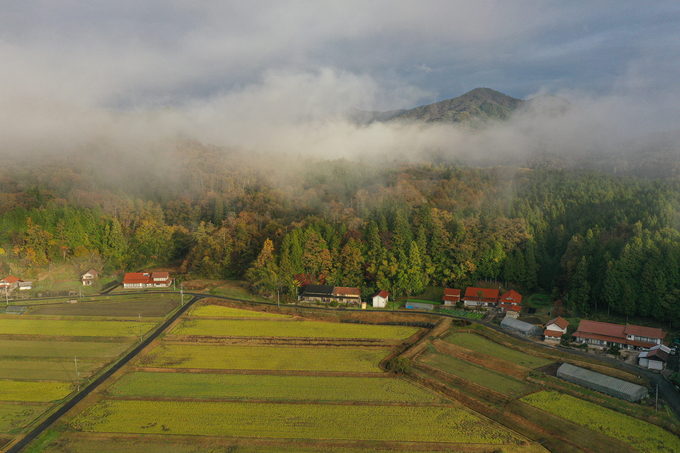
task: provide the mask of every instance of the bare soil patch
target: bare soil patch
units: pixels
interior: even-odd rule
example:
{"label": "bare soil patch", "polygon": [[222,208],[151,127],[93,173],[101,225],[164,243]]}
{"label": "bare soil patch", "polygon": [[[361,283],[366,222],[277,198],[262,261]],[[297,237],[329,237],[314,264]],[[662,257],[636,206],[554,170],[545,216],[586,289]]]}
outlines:
{"label": "bare soil patch", "polygon": [[178,302],[167,297],[151,300],[136,300],[116,302],[114,301],[103,301],[85,302],[74,304],[53,304],[38,306],[30,310],[30,315],[71,316],[94,316],[117,317],[135,317],[141,315],[143,317],[163,317],[178,306]]}

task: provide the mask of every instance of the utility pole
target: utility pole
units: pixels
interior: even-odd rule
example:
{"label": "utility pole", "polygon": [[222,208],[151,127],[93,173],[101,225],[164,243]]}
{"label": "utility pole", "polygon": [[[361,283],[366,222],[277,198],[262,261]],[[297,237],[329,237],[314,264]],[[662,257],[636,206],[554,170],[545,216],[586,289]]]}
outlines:
{"label": "utility pole", "polygon": [[74,357],[75,368],[76,374],[77,392],[81,391],[80,390],[79,374],[77,366],[77,357]]}
{"label": "utility pole", "polygon": [[656,386],[656,390],[655,405],[655,413],[658,413],[658,397],[659,385],[657,382]]}
{"label": "utility pole", "polygon": [[280,293],[279,289],[277,289],[277,307],[280,308],[280,296],[279,292]]}
{"label": "utility pole", "polygon": [[141,321],[141,314],[139,314],[139,320],[140,336],[140,344],[143,340],[142,328]]}
{"label": "utility pole", "polygon": [[183,282],[181,282],[181,286],[180,290],[181,296],[181,306],[183,306]]}

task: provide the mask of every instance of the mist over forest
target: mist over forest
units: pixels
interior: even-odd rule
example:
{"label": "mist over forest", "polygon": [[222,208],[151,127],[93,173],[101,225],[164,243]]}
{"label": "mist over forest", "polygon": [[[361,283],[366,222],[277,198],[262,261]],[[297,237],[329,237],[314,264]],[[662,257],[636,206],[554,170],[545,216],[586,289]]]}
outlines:
{"label": "mist over forest", "polygon": [[279,288],[290,298],[309,282],[361,287],[365,296],[380,288],[397,295],[415,295],[432,285],[456,287],[477,284],[551,293],[572,314],[585,315],[598,311],[672,321],[680,319],[679,100],[676,6],[613,8],[597,4],[586,15],[578,5],[494,2],[371,3],[358,13],[355,1],[334,5],[192,5],[151,1],[122,10],[113,5],[71,12],[67,6],[45,2],[38,8],[12,4],[0,20],[0,108],[0,264],[3,273],[33,278],[55,263],[71,266],[79,272],[95,267],[109,273],[169,266],[182,276],[246,280],[253,291],[270,296]]}

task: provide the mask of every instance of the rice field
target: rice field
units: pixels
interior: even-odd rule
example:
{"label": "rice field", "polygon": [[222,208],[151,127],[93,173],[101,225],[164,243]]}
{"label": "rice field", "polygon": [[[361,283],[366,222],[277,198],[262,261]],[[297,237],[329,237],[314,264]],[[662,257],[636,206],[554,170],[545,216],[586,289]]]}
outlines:
{"label": "rice field", "polygon": [[250,318],[291,318],[291,316],[287,315],[248,310],[239,309],[218,305],[201,305],[192,308],[188,314],[189,316],[200,317]]}
{"label": "rice field", "polygon": [[91,342],[69,341],[12,340],[0,340],[0,357],[35,357],[58,358],[89,357],[112,358],[118,356],[123,352],[131,345],[131,341],[123,342]]}
{"label": "rice field", "polygon": [[48,381],[24,381],[0,380],[0,401],[35,402],[49,402],[59,400],[69,395],[75,388],[71,383]]}
{"label": "rice field", "polygon": [[391,339],[400,340],[408,338],[417,332],[417,328],[405,326],[379,326],[356,324],[307,321],[283,321],[277,322],[262,320],[225,320],[203,319],[193,319],[183,321],[169,333],[179,335],[235,336],[242,337],[274,337],[297,338],[328,338],[351,339],[375,339],[384,340]]}
{"label": "rice field", "polygon": [[26,426],[33,420],[48,409],[50,407],[45,405],[14,404],[0,403],[0,433],[8,433],[17,430]]}
{"label": "rice field", "polygon": [[[76,320],[16,318],[0,317],[0,334],[13,335],[67,336],[116,337],[140,337],[140,322],[136,321],[90,320]],[[144,334],[157,324],[143,321],[141,325],[141,329]]]}
{"label": "rice field", "polygon": [[441,401],[436,395],[400,379],[388,378],[261,375],[189,373],[161,373],[135,372],[124,376],[107,391],[112,395],[127,397],[178,397],[193,398],[256,399],[318,401],[351,401],[405,403],[432,403]]}
{"label": "rice field", "polygon": [[531,355],[501,345],[476,334],[463,332],[457,332],[450,335],[445,338],[446,342],[488,355],[522,366],[532,369],[547,365],[553,362],[552,360]]}
{"label": "rice field", "polygon": [[521,398],[522,401],[556,416],[622,441],[634,447],[639,452],[666,452],[671,453],[680,451],[680,438],[655,425],[643,421],[577,398],[554,391],[542,391]]}
{"label": "rice field", "polygon": [[71,422],[71,428],[87,432],[155,434],[182,434],[186,435],[256,437],[292,439],[348,439],[368,441],[442,442],[497,444],[517,444],[522,442],[505,429],[458,406],[389,406],[280,404],[258,403],[150,401],[130,400],[104,400],[86,409]]}
{"label": "rice field", "polygon": [[377,365],[390,352],[385,349],[282,347],[251,347],[224,345],[201,345],[167,344],[153,349],[148,355],[139,360],[139,366],[167,368],[202,369],[265,370],[290,370],[344,372],[383,372]]}
{"label": "rice field", "polygon": [[518,394],[529,390],[530,386],[521,381],[510,378],[486,369],[446,355],[437,353],[427,353],[421,360],[425,363],[433,367],[460,378],[477,384],[509,396]]}
{"label": "rice field", "polygon": [[[75,382],[76,377],[74,360],[8,360],[0,359],[0,379],[37,380],[70,381]],[[103,364],[96,363],[78,360],[78,370],[82,379],[88,376],[96,369]]]}

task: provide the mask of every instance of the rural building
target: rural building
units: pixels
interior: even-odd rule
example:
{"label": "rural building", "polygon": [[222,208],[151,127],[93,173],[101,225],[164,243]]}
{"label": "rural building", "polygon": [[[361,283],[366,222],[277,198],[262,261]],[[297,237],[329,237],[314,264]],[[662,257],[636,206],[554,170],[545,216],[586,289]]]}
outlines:
{"label": "rural building", "polygon": [[372,296],[372,306],[378,308],[382,308],[386,307],[386,303],[388,302],[389,294],[386,290],[381,290],[377,292]]}
{"label": "rural building", "polygon": [[432,304],[423,303],[409,302],[407,300],[405,307],[408,309],[420,310],[431,311],[434,309],[434,305]]}
{"label": "rural building", "polygon": [[328,285],[308,285],[300,297],[300,301],[321,302],[328,303],[334,301],[341,303],[354,304],[361,304],[361,291],[359,288],[347,287],[339,287]]}
{"label": "rural building", "polygon": [[30,281],[19,281],[18,284],[18,289],[21,291],[27,290],[31,290],[32,288],[32,282]]}
{"label": "rural building", "polygon": [[506,316],[500,324],[502,328],[511,332],[527,337],[541,335],[542,331],[541,327],[533,325],[524,321],[520,321],[514,318]]}
{"label": "rural building", "polygon": [[352,304],[361,304],[361,289],[354,287],[342,287],[334,286],[332,294],[333,300],[336,300],[341,303]]}
{"label": "rural building", "polygon": [[467,287],[463,298],[464,306],[487,306],[485,307],[497,306],[499,298],[499,289],[493,289],[483,288]]}
{"label": "rural building", "polygon": [[461,290],[459,289],[446,288],[444,291],[443,298],[444,305],[449,305],[447,306],[455,305],[461,301]]}
{"label": "rural building", "polygon": [[517,292],[513,290],[509,290],[500,296],[499,302],[499,306],[502,310],[506,312],[510,311],[521,312],[522,295]]}
{"label": "rural building", "polygon": [[642,348],[650,348],[661,343],[666,334],[662,329],[631,325],[620,325],[594,321],[582,320],[573,336],[577,341],[606,348],[617,346],[622,349],[631,349],[636,350]]}
{"label": "rural building", "polygon": [[24,306],[7,306],[5,310],[6,315],[7,314],[22,314],[26,312],[28,307]]}
{"label": "rural building", "polygon": [[21,282],[21,281],[18,277],[11,275],[0,280],[0,290],[4,290],[3,289],[7,292],[11,292],[12,291],[19,286],[19,282]]}
{"label": "rural building", "polygon": [[84,273],[81,277],[81,281],[84,287],[85,286],[91,286],[93,283],[98,277],[98,273],[95,269],[91,269]]}
{"label": "rural building", "polygon": [[566,334],[569,322],[563,318],[558,316],[558,317],[551,320],[547,323],[543,334],[546,340],[560,341],[563,335]]}
{"label": "rural building", "polygon": [[557,373],[557,377],[584,387],[604,393],[608,395],[623,399],[630,402],[635,402],[647,396],[648,392],[646,388],[623,380],[581,368],[565,363],[558,368]]}
{"label": "rural building", "polygon": [[126,273],[124,278],[123,285],[124,288],[137,289],[161,287],[170,287],[173,279],[169,277],[169,272],[154,272],[152,273]]}
{"label": "rural building", "polygon": [[646,351],[641,352],[638,357],[638,363],[640,367],[655,370],[663,370],[670,354],[670,348],[664,345],[657,345]]}

